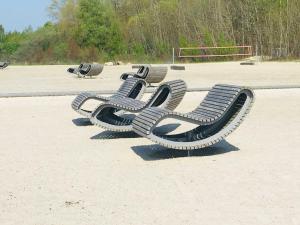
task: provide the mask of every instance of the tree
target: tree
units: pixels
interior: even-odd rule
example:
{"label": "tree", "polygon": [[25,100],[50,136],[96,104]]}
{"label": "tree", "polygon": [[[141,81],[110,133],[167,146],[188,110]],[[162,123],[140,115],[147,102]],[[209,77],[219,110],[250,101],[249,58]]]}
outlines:
{"label": "tree", "polygon": [[78,44],[82,47],[95,47],[101,52],[106,52],[110,57],[114,57],[117,54],[121,52],[122,48],[122,42],[120,29],[116,19],[115,20],[116,16],[113,11],[111,7],[100,0],[79,0],[79,7],[77,17],[78,21],[77,28],[76,37]]}

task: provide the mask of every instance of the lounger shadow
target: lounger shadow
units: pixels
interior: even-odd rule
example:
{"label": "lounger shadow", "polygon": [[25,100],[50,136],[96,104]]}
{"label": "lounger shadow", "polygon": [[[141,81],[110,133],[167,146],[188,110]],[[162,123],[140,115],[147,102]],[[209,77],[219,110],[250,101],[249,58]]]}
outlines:
{"label": "lounger shadow", "polygon": [[132,131],[120,133],[118,133],[110,131],[104,131],[90,138],[92,140],[102,140],[119,139],[137,138],[141,137]]}
{"label": "lounger shadow", "polygon": [[166,148],[162,146],[157,144],[151,145],[133,146],[131,149],[139,156],[144,160],[147,161],[165,160],[170,159],[176,158],[195,157],[204,157],[217,155],[230,153],[231,152],[239,151],[239,149],[235,146],[228,143],[228,142],[224,140],[212,146],[204,148],[198,149],[193,150],[188,152],[169,148]]}
{"label": "lounger shadow", "polygon": [[79,127],[89,126],[93,125],[88,118],[76,118],[78,119],[73,119],[72,121],[74,124],[75,125]]}

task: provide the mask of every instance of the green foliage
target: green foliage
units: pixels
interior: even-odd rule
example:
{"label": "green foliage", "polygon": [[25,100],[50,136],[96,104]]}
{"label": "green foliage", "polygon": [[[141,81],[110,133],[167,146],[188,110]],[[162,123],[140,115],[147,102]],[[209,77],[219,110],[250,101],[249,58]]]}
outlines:
{"label": "green foliage", "polygon": [[[53,21],[34,31],[30,28],[23,31],[6,33],[0,24],[0,58],[21,62],[32,63],[61,63],[87,61],[124,60],[141,62],[154,60],[169,60],[172,48],[206,46],[210,47],[216,46],[252,45],[255,49],[257,45],[258,54],[265,55],[270,55],[273,49],[282,49],[287,51],[289,56],[296,57],[300,56],[300,48],[299,44],[300,30],[299,26],[300,16],[300,0],[221,0],[215,1],[205,0],[61,0],[52,0],[48,10]],[[218,54],[239,53],[236,49],[226,49],[212,50],[190,50],[187,54]]]}
{"label": "green foliage", "polygon": [[113,12],[111,8],[106,5],[100,0],[80,0],[79,2],[78,19],[79,21],[76,34],[76,38],[80,46],[92,47],[96,47],[100,51],[104,51],[112,57],[121,52],[122,47],[121,38],[121,34],[116,19],[115,21],[116,16]]}
{"label": "green foliage", "polygon": [[59,42],[58,44],[54,45],[53,50],[53,54],[55,61],[65,61],[63,60],[67,58],[68,47],[67,43],[63,42]]}
{"label": "green foliage", "polygon": [[13,59],[13,55],[19,48],[24,40],[28,38],[28,31],[25,31],[21,33],[15,32],[10,32],[6,34],[2,26],[0,24],[0,58],[5,58],[5,60],[9,60]]}

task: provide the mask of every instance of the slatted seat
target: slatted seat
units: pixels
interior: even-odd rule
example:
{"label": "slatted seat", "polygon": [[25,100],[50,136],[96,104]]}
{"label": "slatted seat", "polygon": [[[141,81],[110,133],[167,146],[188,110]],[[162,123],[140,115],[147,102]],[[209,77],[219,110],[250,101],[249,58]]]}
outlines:
{"label": "slatted seat", "polygon": [[[230,85],[215,85],[196,109],[189,113],[180,113],[165,109],[154,107],[143,110],[133,121],[133,129],[136,133],[149,139],[165,147],[183,150],[191,150],[206,147],[220,141],[236,129],[240,124],[250,109],[254,100],[254,93],[248,88],[241,87]],[[172,135],[158,135],[156,128],[159,123],[168,118],[172,118],[198,125],[195,129],[180,134]]]}
{"label": "slatted seat", "polygon": [[77,96],[73,101],[71,105],[74,110],[80,114],[84,116],[89,118],[91,115],[92,111],[85,109],[84,110],[84,105],[87,101],[92,100],[96,100],[101,102],[105,102],[109,101],[113,99],[122,98],[126,97],[134,99],[138,99],[142,96],[145,91],[146,86],[146,82],[144,80],[137,78],[131,77],[133,78],[129,78],[123,82],[119,89],[114,95],[107,97],[99,95],[97,95],[89,93],[82,93]]}
{"label": "slatted seat", "polygon": [[123,132],[132,131],[132,122],[135,115],[128,116],[128,114],[118,115],[115,114],[116,110],[121,110],[125,112],[132,113],[138,113],[147,108],[152,106],[158,107],[169,110],[174,110],[179,104],[183,98],[185,94],[186,90],[186,85],[184,81],[180,80],[176,80],[174,81],[166,82],[160,85],[152,95],[146,102],[128,98],[116,98],[109,101],[99,106],[92,114],[90,119],[93,124],[101,127],[107,130],[114,131]]}

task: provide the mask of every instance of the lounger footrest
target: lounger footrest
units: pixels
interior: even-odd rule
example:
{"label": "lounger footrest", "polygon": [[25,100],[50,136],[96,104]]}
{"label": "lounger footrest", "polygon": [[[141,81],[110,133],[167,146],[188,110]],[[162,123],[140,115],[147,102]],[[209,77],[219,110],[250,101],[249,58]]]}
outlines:
{"label": "lounger footrest", "polygon": [[76,97],[73,101],[71,105],[72,107],[75,111],[79,110],[82,105],[88,100],[93,99],[98,100],[104,102],[109,101],[110,99],[110,97],[107,97],[98,95],[94,95],[90,93],[82,93]]}

